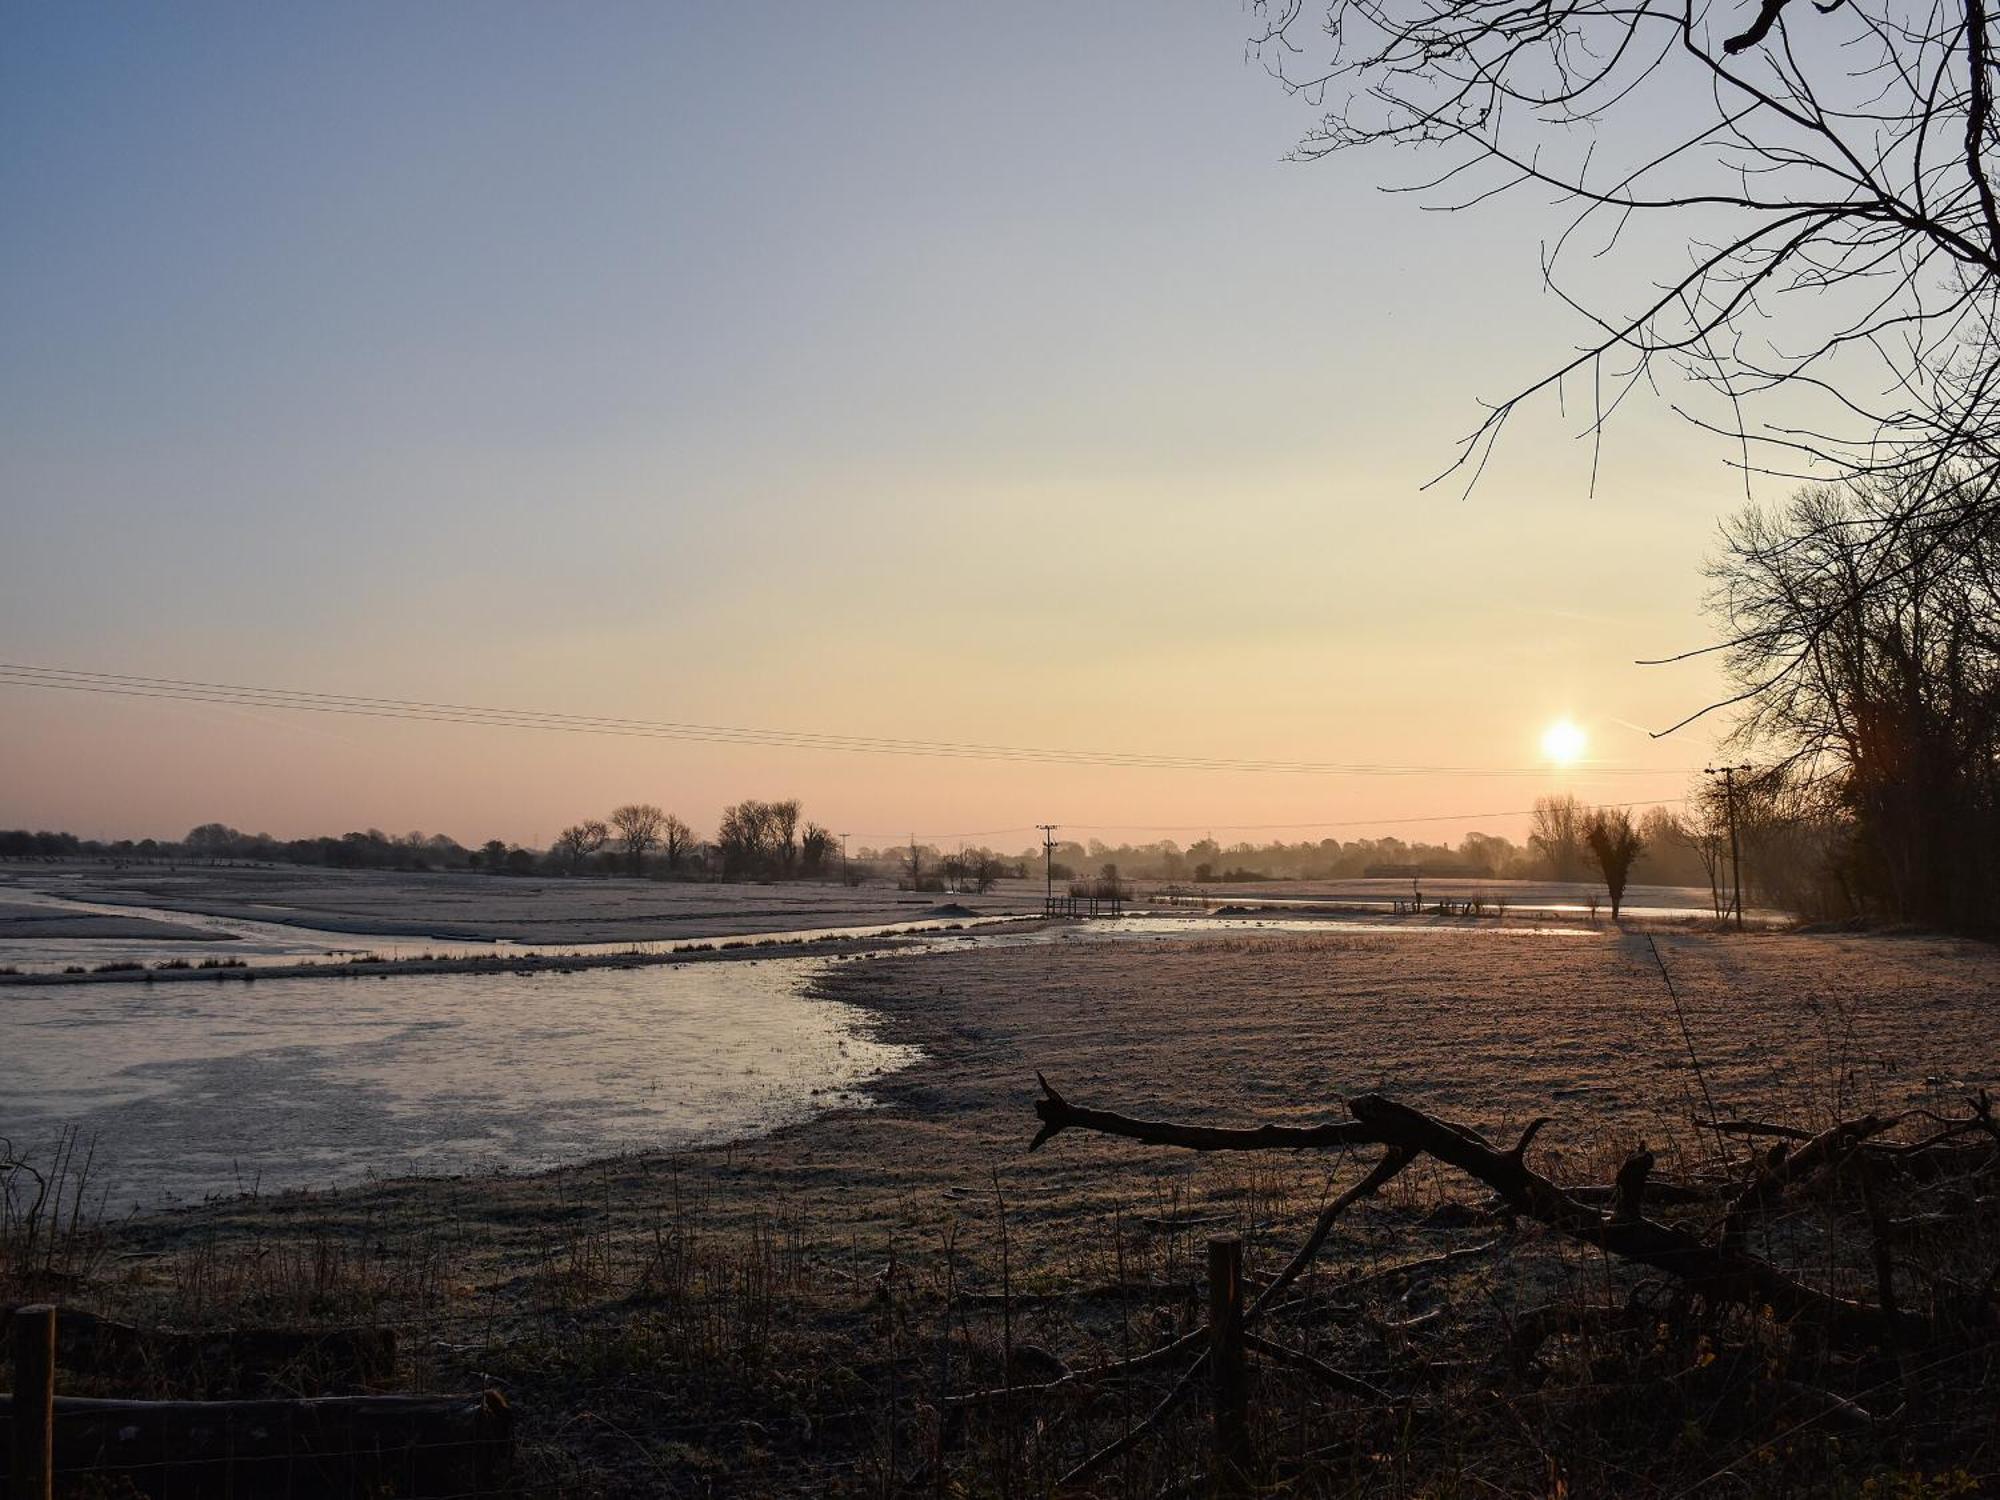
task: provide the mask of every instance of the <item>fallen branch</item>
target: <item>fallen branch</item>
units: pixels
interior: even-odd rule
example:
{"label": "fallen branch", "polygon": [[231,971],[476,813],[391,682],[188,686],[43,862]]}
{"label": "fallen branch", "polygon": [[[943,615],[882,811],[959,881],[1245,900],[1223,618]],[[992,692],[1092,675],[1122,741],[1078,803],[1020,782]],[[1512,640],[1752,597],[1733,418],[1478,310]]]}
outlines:
{"label": "fallen branch", "polygon": [[1078,1108],[1069,1104],[1037,1073],[1045,1097],[1035,1102],[1035,1110],[1043,1125],[1028,1148],[1034,1152],[1066,1128],[1078,1128],[1148,1143],[1202,1151],[1232,1150],[1309,1149],[1369,1141],[1367,1133],[1344,1121],[1309,1127],[1268,1125],[1250,1129],[1230,1129],[1143,1121],[1110,1112]]}
{"label": "fallen branch", "polygon": [[1279,1364],[1302,1371],[1347,1394],[1386,1403],[1392,1400],[1388,1393],[1367,1381],[1347,1373],[1307,1353],[1278,1344],[1254,1334],[1245,1333],[1244,1338],[1245,1347]]}
{"label": "fallen branch", "polygon": [[[1421,1153],[1464,1171],[1497,1193],[1511,1209],[1569,1238],[1672,1275],[1706,1298],[1753,1307],[1768,1306],[1783,1320],[1808,1322],[1849,1347],[1878,1343],[1893,1334],[1918,1343],[1933,1334],[1926,1320],[1906,1312],[1887,1311],[1810,1287],[1741,1248],[1741,1218],[1811,1170],[1828,1164],[1885,1126],[1874,1118],[1845,1122],[1768,1165],[1731,1210],[1737,1233],[1711,1245],[1688,1231],[1639,1216],[1606,1215],[1571,1196],[1525,1163],[1525,1149],[1539,1123],[1532,1125],[1512,1151],[1499,1152],[1475,1132],[1379,1095],[1350,1100],[1353,1121],[1303,1129],[1269,1126],[1246,1130],[1135,1121],[1126,1116],[1072,1106],[1042,1080],[1046,1097],[1035,1104],[1043,1126],[1033,1145],[1040,1146],[1064,1128],[1078,1128],[1187,1149],[1287,1149],[1305,1145],[1376,1143],[1392,1148],[1370,1178],[1397,1162],[1389,1177]],[[1280,1278],[1259,1300],[1259,1309],[1297,1273]],[[1325,1233],[1316,1225],[1314,1252]]]}
{"label": "fallen branch", "polygon": [[1040,1383],[1002,1386],[945,1397],[943,1403],[947,1407],[973,1406],[1008,1397],[1046,1394],[1071,1387],[1124,1377],[1155,1366],[1180,1353],[1208,1340],[1209,1332],[1206,1324],[1163,1345],[1139,1355],[1073,1371],[1055,1380]]}

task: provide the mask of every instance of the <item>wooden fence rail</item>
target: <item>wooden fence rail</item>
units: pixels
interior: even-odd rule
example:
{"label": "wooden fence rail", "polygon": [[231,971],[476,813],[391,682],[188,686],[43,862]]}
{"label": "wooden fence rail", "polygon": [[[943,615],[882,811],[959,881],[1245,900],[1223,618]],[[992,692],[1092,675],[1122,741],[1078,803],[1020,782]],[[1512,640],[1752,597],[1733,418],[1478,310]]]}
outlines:
{"label": "wooden fence rail", "polygon": [[0,1398],[0,1449],[7,1451],[7,1486],[0,1500],[50,1500],[60,1490],[74,1489],[186,1500],[271,1494],[304,1500],[347,1496],[461,1497],[505,1494],[513,1453],[512,1412],[498,1391],[440,1395],[382,1395],[212,1401],[102,1400],[54,1395],[59,1345],[54,1307],[17,1308],[12,1323],[13,1393]]}

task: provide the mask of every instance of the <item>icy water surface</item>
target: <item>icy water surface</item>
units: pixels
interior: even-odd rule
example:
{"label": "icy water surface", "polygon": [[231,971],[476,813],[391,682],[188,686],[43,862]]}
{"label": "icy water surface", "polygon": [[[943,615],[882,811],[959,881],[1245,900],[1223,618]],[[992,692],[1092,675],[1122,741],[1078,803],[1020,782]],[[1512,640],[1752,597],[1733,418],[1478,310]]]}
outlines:
{"label": "icy water surface", "polygon": [[[634,1150],[668,1150],[762,1134],[833,1108],[867,1104],[869,1084],[919,1059],[917,1049],[881,1042],[868,1012],[813,996],[811,978],[835,959],[793,955],[561,972],[314,977],[180,982],[0,987],[0,1135],[42,1159],[65,1128],[96,1145],[95,1179],[107,1208],[156,1207],[222,1193],[347,1183],[373,1176],[532,1170]],[[1496,931],[1488,924],[1144,914],[1035,931],[930,933],[925,947],[1179,940],[1228,935]],[[328,934],[210,918],[252,966],[319,951]],[[210,945],[139,940],[49,940],[37,954],[52,967],[99,957],[197,956]],[[1523,922],[1500,929],[1523,938],[1593,939],[1593,930]]]}
{"label": "icy water surface", "polygon": [[0,902],[65,914],[145,919],[205,933],[208,937],[49,937],[22,939],[0,938],[0,965],[28,973],[117,962],[152,965],[171,960],[197,965],[206,959],[223,960],[248,967],[268,967],[370,956],[393,959],[594,955],[634,953],[655,955],[728,944],[764,944],[801,940],[927,933],[1002,924],[1016,919],[1003,916],[943,919],[919,916],[881,924],[766,931],[649,941],[525,943],[505,940],[363,935],[323,930],[288,922],[197,914],[133,903],[96,903],[10,887],[0,894]]}
{"label": "icy water surface", "polygon": [[564,973],[284,979],[256,983],[0,988],[0,1132],[20,1149],[45,1151],[65,1125],[96,1145],[95,1179],[113,1212],[243,1190],[325,1185],[379,1175],[539,1168],[636,1149],[671,1149],[774,1130],[829,1108],[866,1102],[865,1084],[916,1059],[916,1050],[877,1041],[866,1013],[804,993],[822,958],[777,958]]}

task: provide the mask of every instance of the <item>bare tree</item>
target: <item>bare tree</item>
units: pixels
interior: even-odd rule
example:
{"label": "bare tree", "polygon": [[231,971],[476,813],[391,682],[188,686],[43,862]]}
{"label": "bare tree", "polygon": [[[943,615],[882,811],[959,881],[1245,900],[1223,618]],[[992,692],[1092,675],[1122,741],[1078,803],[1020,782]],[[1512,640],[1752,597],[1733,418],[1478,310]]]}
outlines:
{"label": "bare tree", "polygon": [[1584,824],[1584,839],[1605,881],[1611,904],[1613,921],[1619,917],[1631,867],[1645,842],[1625,808],[1602,808],[1590,813]]}
{"label": "bare tree", "polygon": [[1006,874],[1009,865],[990,849],[980,846],[963,853],[965,875],[975,891],[980,894],[988,893],[1002,876]]}
{"label": "bare tree", "polygon": [[802,872],[807,875],[820,875],[825,873],[838,849],[838,837],[819,823],[808,821],[800,840],[800,864]]}
{"label": "bare tree", "polygon": [[1881,523],[1905,505],[1901,487],[1871,481],[1801,490],[1782,510],[1747,510],[1725,532],[1725,551],[1712,567],[1712,610],[1732,640],[1728,668],[1752,697],[1737,727],[1738,742],[1759,745],[1780,757],[1757,780],[1738,783],[1737,814],[1761,884],[1788,883],[1785,899],[1795,909],[1826,904],[1813,885],[1830,874],[1864,905],[1886,915],[1966,929],[1991,927],[2000,916],[2000,880],[1988,853],[2000,835],[2000,546],[2000,517],[1941,542],[1911,530],[1889,531]]}
{"label": "bare tree", "polygon": [[[1507,0],[1311,0],[1323,23],[1314,36],[1306,0],[1259,0],[1264,27],[1252,44],[1274,76],[1320,112],[1297,154],[1306,158],[1381,143],[1432,153],[1437,167],[1414,185],[1440,207],[1463,208],[1516,189],[1557,201],[1564,223],[1545,239],[1543,280],[1589,328],[1583,346],[1487,409],[1450,467],[1476,480],[1510,419],[1533,396],[1580,394],[1585,434],[1595,441],[1628,393],[1680,374],[1674,407],[1726,441],[1744,473],[1804,478],[1894,478],[1896,505],[1860,520],[1879,536],[1905,538],[1921,557],[1991,523],[2000,504],[2000,208],[1991,174],[2000,141],[1993,104],[1994,23],[1982,2],[1910,4],[1902,0],[1740,0],[1710,7],[1656,0],[1583,0],[1526,8]],[[1898,563],[1885,555],[1854,575],[1793,645],[1741,689],[1744,702],[1780,685],[1838,618],[1841,601],[1888,584]]]}
{"label": "bare tree", "polygon": [[768,803],[766,807],[772,850],[780,875],[789,876],[792,872],[798,856],[797,832],[801,805],[796,798]]}
{"label": "bare tree", "polygon": [[618,834],[632,874],[643,875],[646,855],[661,843],[667,815],[658,806],[648,803],[631,803],[615,808],[609,816],[609,821]]}
{"label": "bare tree", "polygon": [[662,850],[670,871],[678,871],[694,848],[695,838],[692,829],[676,815],[668,813],[665,818],[662,831]]}
{"label": "bare tree", "polygon": [[1687,801],[1687,813],[1673,821],[1672,836],[1697,859],[1711,891],[1712,912],[1718,919],[1723,915],[1722,872],[1728,851],[1728,839],[1725,809],[1721,805],[1721,790],[1705,777]]}
{"label": "bare tree", "polygon": [[581,870],[586,860],[604,847],[609,837],[609,829],[602,820],[587,819],[579,823],[564,828],[555,841],[554,850],[559,860],[573,874]]}
{"label": "bare tree", "polygon": [[1533,808],[1529,844],[1542,858],[1553,879],[1564,881],[1581,879],[1585,866],[1585,813],[1577,798],[1571,794],[1537,797]]}

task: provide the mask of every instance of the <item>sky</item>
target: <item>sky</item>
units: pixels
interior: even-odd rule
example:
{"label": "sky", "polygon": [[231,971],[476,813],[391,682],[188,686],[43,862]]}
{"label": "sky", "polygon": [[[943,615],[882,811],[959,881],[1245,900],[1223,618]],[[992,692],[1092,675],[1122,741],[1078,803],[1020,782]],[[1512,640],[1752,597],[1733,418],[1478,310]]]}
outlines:
{"label": "sky", "polygon": [[[1313,114],[1245,55],[1255,19],[1233,3],[1056,5],[13,5],[0,14],[0,659],[10,663],[632,719],[1181,756],[1445,769],[1371,775],[1096,767],[735,746],[349,717],[0,686],[0,824],[172,838],[209,819],[284,836],[367,827],[535,843],[622,800],[655,800],[704,830],[736,798],[788,796],[861,842],[971,834],[1021,848],[1045,820],[1105,838],[1456,836],[1473,827],[1518,835],[1535,794],[1568,789],[1592,802],[1677,798],[1714,750],[1708,727],[1649,738],[1719,692],[1712,660],[1663,669],[1634,661],[1707,643],[1700,562],[1744,492],[1724,450],[1643,392],[1615,422],[1595,475],[1578,414],[1545,401],[1513,426],[1478,488],[1424,487],[1492,400],[1565,359],[1584,329],[1539,283],[1539,249],[1564,223],[1545,202],[1510,198],[1450,216],[1381,188],[1422,178],[1424,162],[1392,153],[1287,161]],[[1584,765],[1546,767],[1539,741],[1564,716],[1590,735]]]}

